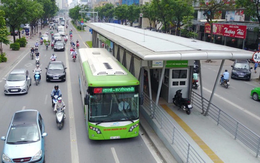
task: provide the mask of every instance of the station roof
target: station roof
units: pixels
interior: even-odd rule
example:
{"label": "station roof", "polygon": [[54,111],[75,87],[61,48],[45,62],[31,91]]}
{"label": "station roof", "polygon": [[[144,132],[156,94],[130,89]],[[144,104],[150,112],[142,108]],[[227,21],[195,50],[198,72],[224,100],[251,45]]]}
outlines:
{"label": "station roof", "polygon": [[144,60],[205,60],[209,59],[213,60],[232,59],[248,59],[252,58],[253,52],[245,50],[207,42],[168,34],[137,28],[132,27],[118,24],[110,23],[88,23],[87,25],[95,31],[108,39],[124,48]]}

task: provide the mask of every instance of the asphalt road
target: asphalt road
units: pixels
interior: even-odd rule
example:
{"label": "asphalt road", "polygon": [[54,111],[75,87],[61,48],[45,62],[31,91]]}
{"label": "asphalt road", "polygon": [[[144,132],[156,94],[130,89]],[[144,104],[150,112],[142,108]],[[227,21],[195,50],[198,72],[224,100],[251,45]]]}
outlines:
{"label": "asphalt road", "polygon": [[[219,85],[219,77],[217,80],[218,82],[216,86],[215,94],[213,98],[212,103],[219,107],[221,109],[256,133],[260,136],[260,115],[259,102],[252,100],[250,94],[251,90],[255,87],[259,87],[259,83],[254,80],[249,81],[230,79],[230,87],[227,89]],[[202,66],[202,76],[203,88],[204,96],[208,99],[210,99],[210,96],[213,89],[214,82],[215,82],[220,65],[220,61],[213,63],[206,63],[201,60]],[[232,61],[226,60],[222,70],[222,74],[226,68],[231,74],[231,69]],[[199,92],[199,89],[196,91]],[[252,69],[252,73],[254,73],[253,71]]]}
{"label": "asphalt road", "polygon": [[[32,79],[32,85],[29,90],[29,93],[25,95],[13,95],[5,96],[3,92],[0,95],[0,123],[0,136],[5,136],[11,119],[15,111],[23,109],[36,109],[40,111],[45,123],[45,129],[48,134],[45,142],[46,162],[67,163],[103,162],[130,163],[134,162],[139,163],[150,163],[161,162],[155,151],[151,148],[151,144],[142,134],[144,130],[140,129],[140,136],[132,139],[101,141],[92,141],[88,139],[85,119],[82,102],[79,93],[78,74],[79,64],[78,60],[74,63],[69,54],[69,43],[67,43],[65,52],[55,52],[58,60],[63,61],[67,68],[67,78],[66,82],[46,82],[45,68],[50,60],[49,59],[53,51],[50,47],[47,51],[44,45],[40,45],[39,49],[42,74],[42,79],[39,85],[37,87]],[[52,111],[50,94],[55,84],[59,85],[63,95],[63,99],[66,104],[66,109],[65,111],[67,116],[64,127],[61,131],[56,127],[55,116],[54,112]],[[33,78],[32,70],[35,68],[35,60],[31,60],[28,53],[14,68],[25,68],[29,70],[31,78]],[[79,37],[80,33],[76,32],[74,28],[73,29],[74,33],[73,40],[79,39],[81,47],[83,47],[82,37]],[[4,88],[4,81],[0,82],[0,87]],[[3,143],[0,143],[0,149],[3,149]]]}

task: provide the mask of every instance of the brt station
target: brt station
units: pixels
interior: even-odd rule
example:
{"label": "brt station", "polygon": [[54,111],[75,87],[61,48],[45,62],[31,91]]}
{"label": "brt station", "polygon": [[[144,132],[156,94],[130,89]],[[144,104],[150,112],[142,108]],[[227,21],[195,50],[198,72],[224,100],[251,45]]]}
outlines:
{"label": "brt station", "polygon": [[[210,98],[207,103],[203,102],[203,94],[202,71],[199,70],[200,95],[200,105],[196,105],[195,107],[202,110],[203,115],[207,115],[210,111],[210,106],[216,87],[219,82],[221,73],[223,73],[222,67],[223,67],[225,60],[246,59],[251,59],[253,55],[253,52],[198,40],[146,30],[118,24],[108,23],[86,23],[92,33],[92,48],[105,48],[140,81],[140,94],[142,97],[140,110],[142,114],[164,143],[165,145],[170,138],[167,139],[160,134],[158,129],[153,121],[158,118],[157,114],[164,112],[167,114],[159,104],[159,98],[162,98],[166,103],[173,104],[173,98],[177,90],[181,89],[183,98],[191,99],[191,103],[194,107],[194,102],[198,96],[192,96],[192,83],[194,63],[195,59],[199,64],[199,69],[201,69],[200,60],[221,60],[221,63],[215,80]],[[165,146],[170,150],[174,157],[178,157],[169,145]]]}

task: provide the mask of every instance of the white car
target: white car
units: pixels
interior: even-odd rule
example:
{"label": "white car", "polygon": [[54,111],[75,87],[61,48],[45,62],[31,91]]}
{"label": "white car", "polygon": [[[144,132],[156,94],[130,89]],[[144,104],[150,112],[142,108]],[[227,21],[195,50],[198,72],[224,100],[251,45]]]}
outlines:
{"label": "white car", "polygon": [[43,34],[42,36],[43,40],[49,41],[49,38],[47,34]]}
{"label": "white car", "polygon": [[61,37],[60,33],[56,33],[52,36],[55,38],[53,39],[57,41],[58,40],[62,40]]}
{"label": "white car", "polygon": [[31,77],[30,79],[28,70],[22,69],[14,69],[14,71],[13,69],[6,80],[5,78],[6,82],[4,88],[4,93],[5,95],[12,94],[27,94],[30,86],[31,86]]}

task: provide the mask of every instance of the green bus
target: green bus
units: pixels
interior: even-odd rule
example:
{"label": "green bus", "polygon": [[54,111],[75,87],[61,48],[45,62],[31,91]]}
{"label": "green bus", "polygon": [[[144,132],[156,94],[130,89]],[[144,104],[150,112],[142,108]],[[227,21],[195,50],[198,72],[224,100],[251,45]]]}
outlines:
{"label": "green bus", "polygon": [[80,91],[83,103],[86,123],[89,139],[94,140],[120,139],[136,137],[139,135],[139,81],[118,61],[104,48],[80,48],[79,51],[80,68],[79,81]]}

